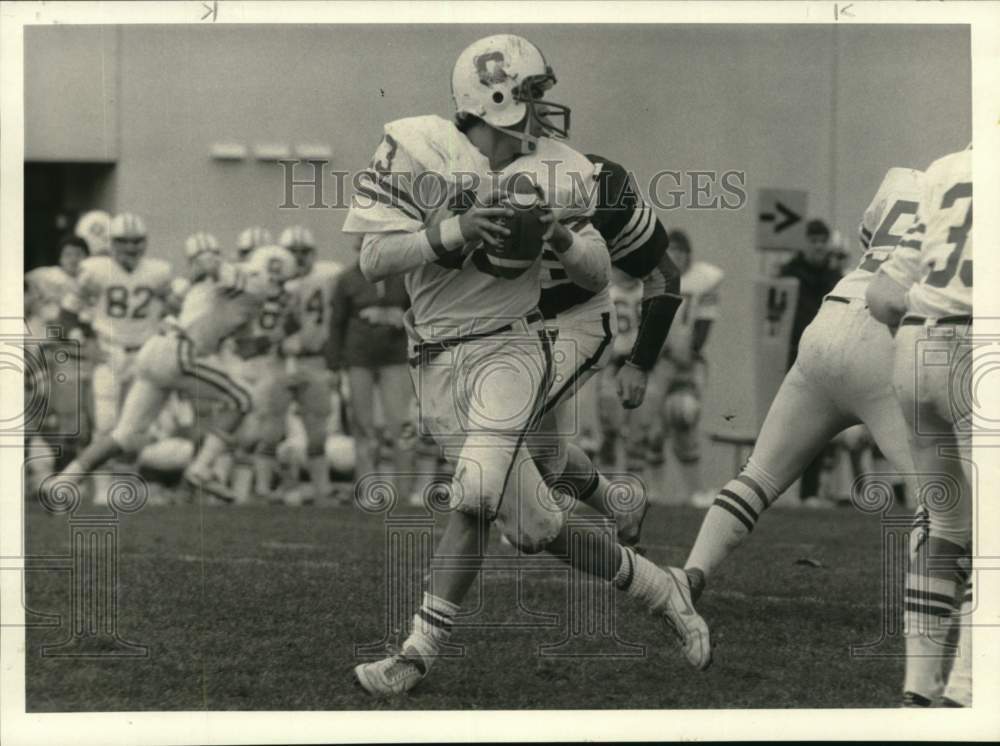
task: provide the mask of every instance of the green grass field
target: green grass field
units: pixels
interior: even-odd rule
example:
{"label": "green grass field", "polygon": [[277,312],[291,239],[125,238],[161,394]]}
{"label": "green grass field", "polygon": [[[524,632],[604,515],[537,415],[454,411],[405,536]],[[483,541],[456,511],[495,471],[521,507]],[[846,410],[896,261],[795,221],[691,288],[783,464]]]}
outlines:
{"label": "green grass field", "polygon": [[[395,701],[375,702],[351,684],[355,645],[381,641],[385,631],[384,517],[348,508],[233,508],[188,506],[146,508],[120,520],[117,630],[122,638],[148,646],[148,655],[137,658],[71,658],[42,655],[42,646],[60,643],[70,632],[70,575],[65,572],[27,572],[26,605],[33,612],[62,615],[61,628],[28,628],[25,694],[29,711],[258,710],[587,708],[890,707],[898,702],[902,673],[901,657],[852,658],[848,646],[877,640],[881,635],[880,521],[851,509],[824,511],[776,509],[763,518],[753,537],[720,573],[699,605],[711,625],[716,647],[714,666],[704,674],[689,668],[652,618],[622,597],[617,606],[617,639],[646,646],[634,657],[539,656],[539,646],[565,638],[566,574],[550,565],[528,573],[517,611],[514,572],[490,571],[483,579],[484,612],[472,620],[489,626],[458,628],[452,640],[465,648],[462,657],[442,659],[416,691]],[[650,512],[643,539],[657,563],[683,563],[703,513],[690,508],[655,508]],[[68,518],[30,509],[27,547],[30,555],[67,555],[70,545]],[[502,626],[513,621],[548,620],[549,626],[532,629]],[[591,644],[600,653],[619,649],[607,640]],[[493,537],[497,554],[511,556]],[[806,557],[822,565],[796,564]],[[898,642],[888,652],[903,653]]]}

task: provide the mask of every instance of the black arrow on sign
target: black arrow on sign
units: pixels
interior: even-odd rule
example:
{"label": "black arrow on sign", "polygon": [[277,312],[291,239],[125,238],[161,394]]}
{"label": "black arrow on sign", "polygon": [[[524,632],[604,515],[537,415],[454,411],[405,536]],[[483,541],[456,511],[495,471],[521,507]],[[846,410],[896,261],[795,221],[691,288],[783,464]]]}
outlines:
{"label": "black arrow on sign", "polygon": [[[777,212],[781,214],[782,220],[774,228],[774,233],[779,233],[798,223],[803,218],[795,212],[787,207],[779,201],[775,201],[775,205]],[[773,213],[760,213],[759,218],[762,222],[772,222],[776,220],[777,216]]]}

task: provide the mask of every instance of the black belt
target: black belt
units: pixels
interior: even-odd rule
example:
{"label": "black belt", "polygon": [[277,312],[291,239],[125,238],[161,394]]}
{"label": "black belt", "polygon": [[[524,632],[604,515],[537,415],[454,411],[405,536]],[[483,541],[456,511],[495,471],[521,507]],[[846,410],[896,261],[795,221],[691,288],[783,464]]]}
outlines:
{"label": "black belt", "polygon": [[[409,364],[414,367],[429,363],[436,356],[452,347],[465,343],[512,331],[516,322],[512,322],[493,330],[435,341],[421,343],[416,346],[416,354],[409,358]],[[543,318],[541,313],[537,310],[530,313],[523,319],[526,324],[541,322]]]}
{"label": "black belt", "polygon": [[973,315],[950,315],[936,318],[917,316],[905,316],[901,322],[900,326],[913,325],[923,325],[930,321],[935,325],[961,325],[972,324],[973,320]]}

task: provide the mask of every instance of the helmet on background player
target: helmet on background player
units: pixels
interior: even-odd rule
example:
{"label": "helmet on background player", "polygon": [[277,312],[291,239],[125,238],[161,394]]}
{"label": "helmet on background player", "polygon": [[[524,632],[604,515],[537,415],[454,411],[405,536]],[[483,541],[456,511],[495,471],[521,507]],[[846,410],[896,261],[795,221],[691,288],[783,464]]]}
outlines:
{"label": "helmet on background player", "polygon": [[185,256],[195,273],[196,277],[214,272],[222,261],[220,244],[213,234],[205,232],[197,232],[186,239],[184,248]]}
{"label": "helmet on background player", "polygon": [[259,246],[250,256],[246,263],[251,271],[260,273],[268,277],[272,286],[269,295],[273,297],[282,291],[286,282],[297,275],[298,267],[295,257],[285,248],[275,245]]}
{"label": "helmet on background player", "polygon": [[316,255],[316,244],[312,233],[307,227],[296,225],[287,228],[283,231],[279,239],[279,245],[288,250],[294,255],[298,264],[300,276],[306,274],[312,269]]}
{"label": "helmet on background player", "polygon": [[570,108],[564,105],[542,100],[545,94],[556,82],[556,77],[539,49],[523,37],[509,34],[500,34],[477,40],[460,53],[454,67],[452,77],[452,92],[457,114],[477,117],[496,129],[522,140],[522,152],[532,152],[539,136],[568,138],[570,121]]}
{"label": "helmet on background player", "polygon": [[254,226],[244,229],[238,236],[236,249],[238,261],[245,261],[251,252],[258,247],[273,244],[273,239],[269,230],[266,228],[258,226]]}
{"label": "helmet on background player", "polygon": [[118,214],[111,220],[109,233],[111,240],[111,252],[116,261],[128,270],[134,269],[145,252],[147,234],[146,227],[142,219],[133,213],[126,212]]}
{"label": "helmet on background player", "polygon": [[91,255],[106,254],[110,252],[110,228],[111,216],[103,210],[93,210],[85,213],[78,219],[74,231],[75,235],[86,241]]}

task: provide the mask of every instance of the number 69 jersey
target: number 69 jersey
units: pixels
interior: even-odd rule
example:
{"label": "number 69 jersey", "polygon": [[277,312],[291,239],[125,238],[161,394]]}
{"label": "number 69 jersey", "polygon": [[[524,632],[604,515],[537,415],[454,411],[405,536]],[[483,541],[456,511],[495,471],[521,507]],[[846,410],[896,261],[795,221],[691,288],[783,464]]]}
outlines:
{"label": "number 69 jersey", "polygon": [[888,170],[870,204],[865,211],[859,229],[859,237],[864,253],[857,268],[843,277],[830,293],[836,296],[864,300],[867,287],[879,268],[890,256],[915,221],[924,181],[924,172],[908,168],[894,167]]}
{"label": "number 69 jersey", "polygon": [[882,271],[902,286],[910,288],[908,295],[909,313],[927,317],[970,314],[972,310],[973,262],[972,227],[972,151],[968,149],[942,157],[930,165],[927,171],[915,222],[906,234],[889,261],[883,265]]}
{"label": "number 69 jersey", "polygon": [[79,280],[79,298],[66,300],[73,311],[81,312],[79,301],[92,312],[92,326],[102,343],[129,348],[139,346],[157,330],[159,321],[164,312],[165,300],[169,293],[171,280],[171,268],[167,262],[153,258],[142,258],[132,271],[128,271],[111,256],[102,255],[86,259],[81,265]]}

